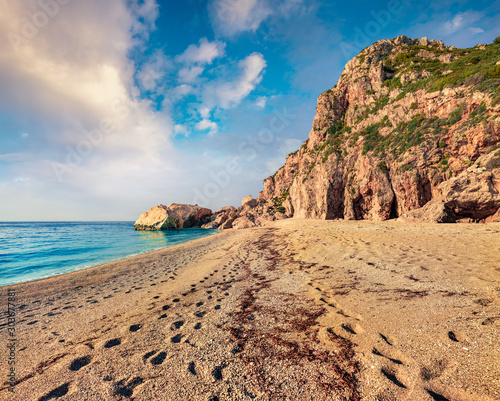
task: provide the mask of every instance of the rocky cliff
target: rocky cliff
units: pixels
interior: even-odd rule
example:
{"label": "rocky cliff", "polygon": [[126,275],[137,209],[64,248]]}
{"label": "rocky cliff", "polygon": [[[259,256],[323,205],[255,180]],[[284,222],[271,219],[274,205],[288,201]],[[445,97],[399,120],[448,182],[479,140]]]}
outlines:
{"label": "rocky cliff", "polygon": [[468,49],[459,49],[425,38],[418,40],[402,36],[392,40],[381,40],[365,49],[347,64],[337,84],[319,96],[313,125],[308,138],[298,151],[288,155],[285,165],[264,181],[264,188],[255,202],[256,213],[245,212],[243,206],[234,212],[233,225],[240,219],[254,220],[258,226],[262,215],[265,220],[286,217],[325,219],[359,219],[382,220],[399,217],[442,222],[492,220],[500,215],[500,141],[500,39],[489,45],[481,45]]}

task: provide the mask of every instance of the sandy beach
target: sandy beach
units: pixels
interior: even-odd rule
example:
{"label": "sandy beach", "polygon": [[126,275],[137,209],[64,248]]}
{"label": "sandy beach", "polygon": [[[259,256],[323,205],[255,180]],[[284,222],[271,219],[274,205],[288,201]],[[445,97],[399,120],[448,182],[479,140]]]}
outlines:
{"label": "sandy beach", "polygon": [[[3,354],[0,399],[5,400],[306,400],[372,400],[391,401],[414,400],[500,400],[500,224],[414,224],[397,222],[325,221],[290,219],[247,230],[234,230],[111,263],[42,280],[2,288],[4,303],[0,324]],[[7,292],[16,292],[15,394],[9,391],[6,344],[9,338],[7,315]]]}

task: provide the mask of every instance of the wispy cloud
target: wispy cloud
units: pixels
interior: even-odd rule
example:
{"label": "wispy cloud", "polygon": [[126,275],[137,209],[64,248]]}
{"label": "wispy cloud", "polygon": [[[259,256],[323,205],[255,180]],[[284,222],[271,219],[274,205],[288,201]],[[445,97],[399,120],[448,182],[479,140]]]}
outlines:
{"label": "wispy cloud", "polygon": [[459,30],[464,28],[469,27],[480,19],[481,19],[482,15],[476,12],[465,12],[456,15],[452,18],[444,23],[444,31],[448,34],[454,33]]}
{"label": "wispy cloud", "polygon": [[255,31],[264,20],[273,13],[267,0],[212,0],[209,4],[209,11],[214,30],[224,36],[231,36],[246,31]]}
{"label": "wispy cloud", "polygon": [[197,66],[193,66],[189,67],[186,67],[179,70],[178,74],[178,78],[180,82],[185,83],[192,83],[203,73],[204,69],[203,67]]}
{"label": "wispy cloud", "polygon": [[209,130],[209,136],[213,136],[217,133],[218,127],[217,123],[213,122],[208,119],[205,118],[199,122],[195,125],[198,130]]}
{"label": "wispy cloud", "polygon": [[301,0],[210,0],[208,7],[209,13],[213,29],[218,34],[222,36],[232,37],[244,32],[253,32],[257,30],[263,22],[273,16],[277,16],[281,18],[287,18],[292,14],[303,8],[305,1]]}
{"label": "wispy cloud", "polygon": [[220,41],[216,41],[210,42],[205,38],[201,38],[199,44],[199,45],[192,44],[180,55],[175,58],[177,62],[189,64],[197,63],[202,65],[212,63],[215,59],[224,55],[225,43]]}
{"label": "wispy cloud", "polygon": [[209,105],[217,106],[223,108],[228,108],[237,105],[254,90],[255,86],[261,81],[263,71],[266,66],[266,62],[262,54],[258,53],[253,53],[238,63],[240,74],[235,80],[227,82],[219,81],[209,87],[204,95]]}
{"label": "wispy cloud", "polygon": [[265,96],[260,96],[256,101],[255,103],[257,107],[262,108],[264,108],[266,105],[267,101],[267,97]]}
{"label": "wispy cloud", "polygon": [[426,20],[413,23],[406,29],[404,33],[413,37],[421,37],[426,36],[433,39],[442,40],[449,45],[454,45],[458,47],[468,47],[476,45],[478,43],[488,43],[498,34],[498,21],[500,14],[496,13],[489,13],[485,11],[474,11],[470,10],[454,14],[445,10],[431,14]]}
{"label": "wispy cloud", "polygon": [[[184,66],[177,72],[177,79],[181,84],[167,94],[171,102],[175,103],[180,97],[187,95],[194,95],[194,100],[183,106],[184,111],[192,109],[199,115],[194,118],[193,127],[198,130],[203,131],[209,130],[209,135],[214,135],[218,130],[217,122],[213,120],[213,114],[218,110],[230,109],[237,106],[254,91],[256,87],[261,81],[267,64],[262,54],[254,53],[237,62],[222,57],[221,50],[208,52],[207,48],[202,43],[199,47],[192,44],[182,55],[174,58]],[[204,67],[199,64],[189,64],[196,60],[208,63],[217,57],[221,57],[216,68],[206,72]]]}

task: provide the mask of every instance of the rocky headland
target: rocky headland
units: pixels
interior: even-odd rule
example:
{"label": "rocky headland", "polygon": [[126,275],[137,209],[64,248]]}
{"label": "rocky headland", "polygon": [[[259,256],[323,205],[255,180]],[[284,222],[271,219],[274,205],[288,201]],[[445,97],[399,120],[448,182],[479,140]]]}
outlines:
{"label": "rocky headland", "polygon": [[425,38],[418,40],[402,36],[392,40],[382,40],[365,49],[347,64],[337,84],[319,96],[313,126],[308,138],[298,151],[288,155],[285,165],[264,181],[264,189],[258,197],[275,206],[274,210],[290,217],[325,219],[374,220],[378,221],[401,217],[440,222],[499,220],[500,196],[500,148],[499,143],[500,121],[500,44],[480,45],[470,49],[459,49]]}

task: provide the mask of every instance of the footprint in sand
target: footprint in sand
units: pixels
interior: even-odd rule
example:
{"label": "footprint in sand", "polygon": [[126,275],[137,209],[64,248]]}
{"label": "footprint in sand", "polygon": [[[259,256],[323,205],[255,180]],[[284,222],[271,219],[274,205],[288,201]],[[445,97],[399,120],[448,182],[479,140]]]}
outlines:
{"label": "footprint in sand", "polygon": [[184,321],[182,320],[178,321],[177,321],[173,323],[172,322],[171,329],[172,330],[176,330],[183,326],[184,325]]}
{"label": "footprint in sand", "polygon": [[119,338],[115,338],[115,339],[108,340],[104,345],[104,348],[111,348],[121,344],[121,340]]}
{"label": "footprint in sand", "polygon": [[196,323],[196,325],[194,327],[195,330],[197,330],[201,329],[202,325],[201,323]]}
{"label": "footprint in sand", "polygon": [[173,343],[177,344],[181,342],[183,335],[179,334],[176,335],[170,339],[172,343]]}
{"label": "footprint in sand", "polygon": [[188,366],[188,370],[191,374],[195,375],[197,374],[195,368],[195,363],[191,361],[192,362],[189,362]]}
{"label": "footprint in sand", "polygon": [[163,363],[166,358],[166,352],[163,351],[159,353],[154,357],[150,360],[150,361],[152,365],[159,365]]}
{"label": "footprint in sand", "polygon": [[139,324],[134,324],[129,327],[129,331],[132,332],[136,332],[141,329],[142,326]]}
{"label": "footprint in sand", "polygon": [[211,373],[214,379],[214,381],[218,381],[223,380],[222,371],[222,369],[225,367],[223,366],[216,366],[212,371]]}
{"label": "footprint in sand", "polygon": [[46,395],[39,398],[38,401],[46,401],[59,398],[66,395],[67,394],[69,390],[69,386],[71,382],[68,382],[59,387],[58,387],[47,394]]}
{"label": "footprint in sand", "polygon": [[124,385],[124,381],[123,380],[115,384],[116,389],[115,390],[114,394],[123,396],[128,397],[132,397],[134,388],[143,383],[144,380],[140,377],[136,377],[131,380],[130,380],[128,384]]}
{"label": "footprint in sand", "polygon": [[87,355],[76,359],[72,361],[70,365],[69,370],[73,371],[77,371],[81,369],[83,367],[89,364],[91,360],[91,357]]}
{"label": "footprint in sand", "polygon": [[157,351],[149,351],[151,352],[147,352],[142,358],[144,363],[146,363],[147,359],[148,359],[155,354],[156,354]]}

